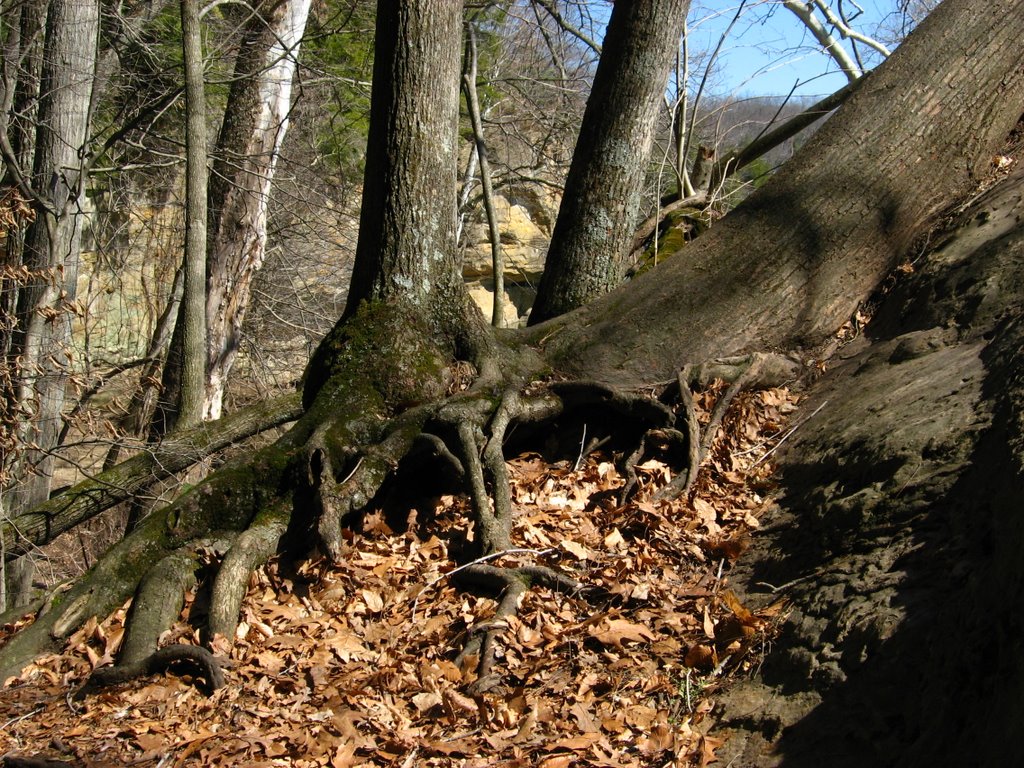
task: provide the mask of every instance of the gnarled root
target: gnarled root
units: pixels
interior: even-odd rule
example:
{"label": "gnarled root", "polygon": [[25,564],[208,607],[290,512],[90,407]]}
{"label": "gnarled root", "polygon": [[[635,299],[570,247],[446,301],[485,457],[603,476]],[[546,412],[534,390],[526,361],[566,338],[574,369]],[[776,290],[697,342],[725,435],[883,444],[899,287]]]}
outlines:
{"label": "gnarled root", "polygon": [[192,543],[164,557],[148,571],[138,587],[126,623],[126,633],[116,667],[133,667],[141,663],[156,650],[159,637],[170,628],[179,615],[184,602],[184,594],[196,584],[196,572],[200,565],[199,550],[204,547],[222,551],[225,546],[224,542],[201,541]]}
{"label": "gnarled root", "polygon": [[124,683],[137,677],[162,673],[168,669],[180,668],[205,681],[204,689],[210,693],[224,685],[224,677],[220,665],[210,650],[200,646],[185,644],[172,644],[164,647],[147,655],[133,663],[97,668],[78,694],[82,695],[98,688]]}
{"label": "gnarled root", "polygon": [[539,586],[569,594],[586,592],[584,586],[573,578],[544,566],[522,566],[511,568],[503,568],[485,564],[473,564],[461,570],[456,580],[466,588],[486,589],[500,594],[498,605],[493,618],[472,628],[468,639],[455,663],[462,665],[475,658],[477,678],[467,691],[472,695],[479,695],[494,687],[501,678],[492,671],[497,655],[498,638],[508,627],[507,619],[516,615],[523,597],[531,587]]}
{"label": "gnarled root", "polygon": [[[439,403],[412,408],[376,426],[376,433],[367,437],[343,424],[333,424],[314,435],[307,448],[307,481],[313,494],[315,522],[320,542],[328,556],[337,563],[343,555],[343,521],[346,516],[362,511],[418,440],[429,417],[439,408]],[[330,446],[340,444],[345,446],[343,451]]]}
{"label": "gnarled root", "polygon": [[284,500],[279,500],[275,505],[261,513],[250,527],[239,535],[221,562],[213,585],[208,626],[208,642],[215,645],[218,637],[225,638],[228,644],[232,642],[238,625],[240,610],[252,572],[264,564],[276,551],[279,543],[287,528],[292,506]]}

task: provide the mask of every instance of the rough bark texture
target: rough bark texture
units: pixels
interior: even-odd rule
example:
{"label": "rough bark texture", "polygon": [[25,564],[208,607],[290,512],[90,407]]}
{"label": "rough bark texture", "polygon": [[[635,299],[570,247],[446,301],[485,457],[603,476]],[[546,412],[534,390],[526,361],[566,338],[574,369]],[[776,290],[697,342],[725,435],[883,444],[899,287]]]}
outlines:
{"label": "rough bark texture", "polygon": [[[85,188],[84,171],[99,23],[99,8],[96,0],[53,0],[47,9],[36,121],[31,187],[38,197],[29,197],[37,215],[25,234],[20,261],[32,274],[17,294],[16,324],[5,361],[17,380],[13,401],[8,403],[19,423],[17,442],[21,451],[11,474],[14,481],[4,491],[4,512],[16,515],[48,498],[55,459],[53,451],[59,443],[65,394],[71,370],[71,321],[76,293]],[[7,572],[0,599],[0,607],[24,604],[29,598],[32,569],[27,560]]]}
{"label": "rough bark texture", "polygon": [[451,319],[450,298],[463,292],[454,239],[456,219],[455,197],[457,160],[455,143],[459,104],[460,46],[452,44],[461,39],[462,3],[449,0],[419,0],[401,3],[379,0],[377,30],[386,35],[376,46],[370,125],[358,243],[345,318],[353,316],[361,301],[399,299],[426,316],[437,310],[441,324]]}
{"label": "rough bark texture", "polygon": [[1024,172],[1018,171],[963,212],[931,253],[886,298],[868,336],[841,351],[841,361],[812,389],[804,410],[822,409],[802,426],[781,459],[785,494],[730,581],[745,592],[749,607],[789,597],[793,610],[757,675],[725,692],[718,714],[719,736],[729,738],[719,759],[743,766],[996,765],[1005,762],[1010,736],[1024,715],[1021,602],[1024,598],[1024,519],[1024,260]]}
{"label": "rough bark texture", "polygon": [[1017,42],[1024,31],[1024,9],[1018,0],[1003,0],[981,15],[970,1],[947,0],[920,26],[801,150],[801,154],[718,225],[660,266],[568,318],[537,327],[535,338],[544,341],[549,359],[571,374],[630,385],[670,379],[681,365],[753,349],[815,347],[852,315],[858,303],[892,267],[926,219],[953,202],[987,173],[996,152],[1019,118],[1024,98],[1024,71]]}
{"label": "rough bark texture", "polygon": [[69,371],[70,304],[75,298],[82,220],[81,205],[84,188],[81,172],[87,135],[99,16],[98,5],[91,0],[51,2],[47,16],[32,185],[48,198],[36,201],[37,215],[26,236],[22,263],[38,275],[20,291],[12,355],[19,356],[21,381],[18,402],[29,416],[24,441],[36,444],[40,449],[27,452],[23,461],[34,469],[20,474],[11,509],[28,509],[48,496],[53,458],[50,454],[62,427],[61,416]]}
{"label": "rough bark texture", "polygon": [[207,267],[206,314],[208,327],[204,419],[220,418],[227,378],[239,349],[241,329],[248,304],[253,278],[264,263],[270,190],[289,120],[292,86],[300,45],[311,6],[311,0],[276,0],[258,6],[247,26],[240,45],[233,80],[218,141],[210,181],[209,242]]}
{"label": "rough bark texture", "polygon": [[574,309],[620,284],[625,268],[624,259],[630,252],[658,109],[679,42],[689,4],[688,0],[636,0],[614,6],[566,184],[558,219],[553,232],[544,273],[530,317],[531,325]]}
{"label": "rough bark texture", "polygon": [[186,131],[185,135],[186,161],[184,287],[176,331],[181,330],[180,389],[167,412],[170,417],[164,426],[165,430],[190,427],[202,421],[205,378],[206,323],[205,290],[207,223],[207,142],[204,61],[198,0],[180,0],[185,89]]}

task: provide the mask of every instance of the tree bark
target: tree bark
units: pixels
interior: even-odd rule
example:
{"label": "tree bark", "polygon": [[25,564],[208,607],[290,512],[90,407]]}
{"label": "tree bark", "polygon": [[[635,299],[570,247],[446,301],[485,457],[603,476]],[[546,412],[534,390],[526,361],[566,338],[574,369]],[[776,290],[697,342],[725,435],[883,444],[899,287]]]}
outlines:
{"label": "tree bark", "polygon": [[934,236],[932,248],[916,255],[914,273],[897,278],[862,337],[845,347],[823,378],[804,393],[800,426],[778,456],[782,492],[763,517],[752,546],[727,577],[748,610],[785,598],[788,615],[758,671],[718,697],[712,733],[726,742],[716,756],[721,762],[758,768],[819,766],[825,754],[830,766],[898,765],[904,767],[1001,764],[1024,707],[1020,693],[1024,670],[1020,647],[1024,528],[1019,512],[1024,502],[1024,327],[1019,310],[1024,303],[1024,173],[1018,170],[985,192]]}
{"label": "tree bark", "polygon": [[449,0],[419,0],[401,3],[379,0],[377,31],[387,36],[376,45],[370,125],[358,243],[345,317],[351,317],[362,301],[398,299],[424,313],[439,312],[438,323],[451,322],[451,298],[463,292],[454,239],[456,216],[455,199],[457,156],[456,141],[459,101],[460,46],[451,43],[461,39],[462,3]]}
{"label": "tree bark", "polygon": [[180,387],[176,401],[166,412],[164,430],[190,427],[202,420],[206,375],[206,313],[205,294],[207,227],[207,142],[203,47],[198,0],[180,0],[185,86],[186,132],[186,191],[184,269],[184,286],[179,318],[176,331],[180,329],[181,349]]}
{"label": "tree bark", "polygon": [[289,122],[292,86],[301,44],[312,0],[276,0],[257,5],[242,37],[235,65],[234,77],[216,147],[210,180],[209,233],[206,292],[207,344],[204,419],[217,419],[221,415],[228,376],[238,352],[241,331],[249,301],[253,277],[263,265],[267,240],[267,220],[271,186]]}
{"label": "tree bark", "polygon": [[630,250],[659,106],[676,53],[689,4],[688,0],[638,0],[614,5],[594,84],[586,109],[537,296],[529,319],[532,325],[576,308],[620,284],[625,268],[624,260]]}
{"label": "tree bark", "polygon": [[[93,0],[53,0],[48,7],[39,93],[32,189],[46,196],[32,200],[37,216],[26,232],[22,261],[32,275],[19,291],[16,316],[17,326],[12,338],[11,357],[17,359],[18,383],[16,397],[22,420],[19,443],[27,448],[19,457],[5,506],[9,514],[16,514],[43,501],[49,493],[67,383],[71,371],[70,332],[76,291],[85,186],[84,161],[89,124],[99,18],[98,4]],[[28,596],[16,594],[13,599],[18,603]]]}
{"label": "tree bark", "polygon": [[933,216],[971,188],[991,170],[992,159],[1019,118],[1024,100],[1024,75],[1015,41],[1024,30],[1024,17],[1019,0],[1005,0],[979,15],[967,1],[949,0],[941,5],[818,131],[795,158],[721,222],[658,267],[570,316],[534,329],[532,337],[542,341],[548,358],[568,374],[631,386],[669,380],[682,365],[759,349],[801,350],[806,358],[849,318]]}

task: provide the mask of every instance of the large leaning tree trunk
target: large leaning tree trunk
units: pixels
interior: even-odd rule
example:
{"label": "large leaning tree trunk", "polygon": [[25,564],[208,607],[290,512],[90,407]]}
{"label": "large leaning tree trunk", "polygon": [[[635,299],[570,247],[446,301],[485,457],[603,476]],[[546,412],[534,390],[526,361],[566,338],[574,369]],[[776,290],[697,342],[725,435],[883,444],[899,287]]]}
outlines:
{"label": "large leaning tree trunk", "polygon": [[[672,413],[645,393],[677,378],[681,367],[744,352],[780,352],[783,368],[820,355],[822,342],[855,311],[939,213],[991,172],[991,163],[1022,116],[1024,77],[1017,42],[1024,31],[1024,0],[988,3],[950,0],[911,36],[784,170],[718,226],[647,275],[586,307],[522,333],[492,337],[478,315],[467,314],[448,243],[454,223],[454,145],[440,135],[453,130],[457,105],[459,13],[440,0],[398,3],[382,0],[366,193],[352,303],[308,366],[303,417],[278,443],[225,466],[128,536],[46,613],[0,648],[0,672],[11,673],[93,615],[109,614],[138,587],[120,665],[127,672],[148,656],[177,606],[173,599],[190,580],[200,546],[226,551],[213,587],[210,634],[231,637],[249,570],[280,544],[299,553],[315,539],[331,557],[342,557],[341,531],[347,517],[363,511],[407,456],[437,461],[463,482],[471,499],[476,537],[484,553],[507,549],[510,508],[501,445],[509,429],[550,419],[577,404],[622,409],[631,419],[673,429]],[[964,388],[960,370],[997,395],[992,419],[956,418],[1000,463],[975,465],[960,487],[993,535],[967,539],[993,561],[958,606],[983,593],[975,620],[998,601],[997,582],[1014,598],[1020,596],[1019,522],[1004,542],[991,522],[1012,521],[1021,486],[1020,302],[999,306],[1003,286],[987,278],[953,315],[935,316],[936,303],[909,292],[923,306],[919,319],[938,333],[897,340],[857,366],[860,376],[839,382],[834,400],[860,404],[840,421],[808,423],[818,440],[864,447],[872,438],[849,430],[876,416],[879,431],[898,431],[880,415],[906,413],[914,425],[943,410],[924,406],[911,385],[889,402],[859,388],[874,368],[932,358],[950,386]],[[827,454],[823,473],[809,431],[808,454],[793,453],[788,465],[806,472],[787,475],[787,495],[779,514],[817,515],[824,542],[835,521],[852,533],[869,529],[881,506],[857,504],[912,488],[916,513],[947,498],[913,485],[912,457],[962,472],[971,459],[938,438],[901,453],[902,463],[871,467],[857,461],[841,475],[839,453]],[[818,691],[818,703],[841,714],[846,685],[835,669],[851,677],[890,635],[886,617],[860,625],[856,605],[830,614],[828,601],[859,592],[857,580],[826,590],[814,589],[828,568],[855,576],[873,565],[863,560],[835,561],[827,551],[810,570],[788,577],[809,587],[792,593],[802,614],[782,636],[805,645],[777,653],[811,671],[849,652],[812,683],[839,685],[831,702]],[[548,569],[528,565],[507,572],[480,564],[460,572],[500,593],[498,619],[512,611],[530,584],[578,586]],[[751,744],[748,754],[767,766],[782,753],[759,750],[755,737],[776,736],[791,720],[772,712],[757,720],[739,699],[724,721]],[[1016,605],[1002,607],[994,648],[993,685],[1004,666],[1018,675]],[[804,710],[806,729],[790,728],[786,755],[811,757],[816,720]],[[928,712],[906,713],[900,744],[926,758],[935,744],[914,744]],[[926,357],[959,335],[945,326],[953,316],[977,345],[970,354]],[[492,675],[494,637],[484,632],[473,652],[483,682]],[[833,640],[822,628],[847,631],[850,645],[808,656],[808,644]],[[761,572],[773,565],[766,550],[749,580],[786,588],[786,580]],[[956,296],[975,279],[968,266],[959,283],[935,283],[935,296]],[[970,681],[947,648],[959,693]],[[472,362],[478,370],[463,387],[453,374]],[[405,85],[437,89],[415,104]],[[950,605],[939,626],[948,633],[959,613]],[[1020,286],[1019,260],[1006,274],[1007,287]],[[848,758],[843,765],[899,762],[893,759]],[[971,641],[984,640],[983,621],[974,620]],[[943,712],[947,729],[957,712],[953,701]],[[766,673],[761,683],[770,694],[780,691]],[[887,522],[877,535],[893,537],[895,525]],[[916,629],[936,627],[925,612]],[[899,595],[910,604],[921,595],[910,590]],[[997,689],[1004,700],[1015,695],[1010,686]],[[972,318],[990,329],[974,335]],[[948,581],[970,580],[947,569]],[[907,641],[923,636],[910,626]],[[814,708],[813,694],[799,700]]]}
{"label": "large leaning tree trunk", "polygon": [[625,260],[631,250],[659,107],[678,48],[689,5],[689,0],[639,0],[614,5],[599,63],[567,179],[538,294],[530,314],[531,325],[572,310],[620,285],[627,266]]}
{"label": "large leaning tree trunk", "polygon": [[301,43],[311,7],[311,0],[277,0],[256,5],[243,33],[210,178],[210,192],[206,294],[207,343],[204,403],[204,419],[213,420],[221,416],[227,379],[239,349],[241,330],[250,298],[252,279],[264,263],[267,241],[267,221],[271,187],[289,122],[292,88]]}
{"label": "large leaning tree trunk", "polygon": [[885,276],[930,219],[986,176],[996,153],[1020,115],[1022,63],[1010,40],[1019,32],[1018,19],[1003,24],[995,14],[998,7],[1016,15],[1020,3],[1008,2],[993,7],[993,14],[970,14],[968,3],[946,2],[899,47],[900,55],[880,66],[802,149],[798,161],[786,164],[773,178],[715,227],[657,269],[563,319],[557,319],[532,333],[561,367],[581,377],[597,377],[629,386],[670,378],[680,365],[760,349],[803,350],[808,356],[840,326]]}
{"label": "large leaning tree trunk", "polygon": [[[26,448],[11,476],[10,487],[4,488],[4,508],[16,514],[45,500],[50,492],[55,449],[61,430],[65,392],[71,372],[70,331],[76,291],[85,187],[84,170],[99,22],[99,8],[96,0],[55,0],[48,5],[34,142],[34,162],[24,187],[37,215],[25,235],[21,264],[30,275],[17,294],[16,324],[6,364],[18,374],[16,398],[21,433],[17,441]],[[13,158],[5,158],[8,172],[20,176],[22,170],[12,166]]]}

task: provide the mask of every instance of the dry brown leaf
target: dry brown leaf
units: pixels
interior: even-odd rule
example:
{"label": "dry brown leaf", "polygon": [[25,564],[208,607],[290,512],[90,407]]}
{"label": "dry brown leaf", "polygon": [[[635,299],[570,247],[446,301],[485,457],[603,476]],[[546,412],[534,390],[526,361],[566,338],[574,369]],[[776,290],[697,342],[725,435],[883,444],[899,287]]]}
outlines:
{"label": "dry brown leaf", "polygon": [[588,634],[599,642],[621,648],[623,642],[650,642],[656,638],[656,634],[647,627],[624,619],[604,618],[597,624],[588,628]]}
{"label": "dry brown leaf", "polygon": [[587,547],[571,540],[561,540],[560,547],[567,551],[579,560],[584,560],[593,559],[594,555]]}

